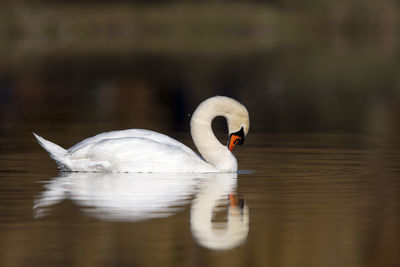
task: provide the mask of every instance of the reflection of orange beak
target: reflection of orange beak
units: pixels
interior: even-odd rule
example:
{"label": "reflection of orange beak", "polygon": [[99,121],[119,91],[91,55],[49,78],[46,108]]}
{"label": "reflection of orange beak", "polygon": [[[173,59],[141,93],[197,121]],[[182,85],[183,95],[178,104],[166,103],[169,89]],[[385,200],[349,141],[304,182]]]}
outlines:
{"label": "reflection of orange beak", "polygon": [[231,192],[228,196],[229,200],[229,206],[233,207],[237,207],[239,206],[238,203],[238,198],[232,193]]}
{"label": "reflection of orange beak", "polygon": [[230,215],[237,216],[243,215],[243,210],[245,206],[244,201],[243,199],[239,199],[236,194],[232,193],[230,193],[228,194],[229,204],[228,209]]}
{"label": "reflection of orange beak", "polygon": [[230,138],[228,147],[230,151],[232,151],[235,145],[240,141],[241,137],[233,134]]}

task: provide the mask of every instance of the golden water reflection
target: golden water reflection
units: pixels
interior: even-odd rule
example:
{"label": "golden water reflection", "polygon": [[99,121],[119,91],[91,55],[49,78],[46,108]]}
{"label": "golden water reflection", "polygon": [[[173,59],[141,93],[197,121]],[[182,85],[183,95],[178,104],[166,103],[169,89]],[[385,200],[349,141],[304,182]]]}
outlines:
{"label": "golden water reflection", "polygon": [[[233,198],[236,193],[237,179],[237,173],[178,174],[164,173],[126,173],[122,174],[98,173],[61,173],[44,185],[45,189],[34,201],[34,218],[39,219],[51,213],[53,206],[67,199],[73,201],[85,215],[104,221],[115,222],[135,222],[168,217],[184,209],[185,205],[190,203],[193,197],[190,214],[190,224],[193,237],[202,246],[213,250],[230,249],[234,248],[245,242],[249,231],[249,213],[247,205],[234,203]],[[227,218],[222,221],[213,222],[213,214],[227,208]],[[228,201],[228,194],[232,199]]]}

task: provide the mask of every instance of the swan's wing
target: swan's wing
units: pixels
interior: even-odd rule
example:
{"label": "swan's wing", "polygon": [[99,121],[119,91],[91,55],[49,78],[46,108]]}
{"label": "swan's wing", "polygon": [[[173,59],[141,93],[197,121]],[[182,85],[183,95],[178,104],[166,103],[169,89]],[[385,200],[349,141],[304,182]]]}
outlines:
{"label": "swan's wing", "polygon": [[148,130],[140,129],[127,129],[129,130],[113,131],[101,133],[97,135],[83,140],[72,147],[68,150],[68,154],[74,154],[87,153],[92,147],[96,145],[100,142],[106,140],[122,138],[141,138],[146,139],[157,142],[163,144],[169,145],[181,148],[184,151],[188,153],[194,153],[192,150],[180,142],[166,135],[156,132]]}
{"label": "swan's wing", "polygon": [[206,163],[199,158],[190,148],[182,149],[183,144],[176,146],[171,144],[154,141],[146,138],[132,137],[123,137],[121,138],[103,139],[96,143],[90,143],[77,150],[69,152],[70,156],[69,158],[78,171],[80,170],[79,164],[82,164],[82,170],[101,171],[132,172],[179,172],[184,171],[189,172]]}

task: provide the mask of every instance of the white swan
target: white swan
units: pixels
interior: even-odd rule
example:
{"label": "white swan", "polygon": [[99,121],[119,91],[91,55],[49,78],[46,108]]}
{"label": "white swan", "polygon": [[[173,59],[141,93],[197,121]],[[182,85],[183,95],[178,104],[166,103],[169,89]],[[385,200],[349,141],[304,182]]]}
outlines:
{"label": "white swan", "polygon": [[[49,152],[51,158],[55,160],[59,168],[63,171],[110,172],[237,172],[237,160],[231,152],[236,143],[241,145],[249,129],[249,116],[246,108],[234,99],[222,96],[214,96],[201,103],[193,113],[190,124],[193,141],[203,158],[198,155],[185,145],[165,135],[153,131],[140,129],[106,132],[84,140],[67,150],[33,133],[42,147]],[[229,133],[228,146],[222,145],[215,136],[211,127],[212,120],[218,116],[226,117]]]}

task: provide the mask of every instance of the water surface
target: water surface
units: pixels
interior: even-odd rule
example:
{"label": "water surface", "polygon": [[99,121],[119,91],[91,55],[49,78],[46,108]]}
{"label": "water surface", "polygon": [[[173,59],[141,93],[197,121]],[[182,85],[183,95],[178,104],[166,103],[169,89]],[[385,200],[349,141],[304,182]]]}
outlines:
{"label": "water surface", "polygon": [[[236,175],[162,175],[130,174],[118,175],[96,174],[59,174],[54,164],[29,133],[2,138],[0,185],[0,257],[2,266],[108,266],[112,265],[169,266],[380,266],[397,266],[400,261],[398,254],[400,235],[400,183],[399,144],[396,137],[346,134],[249,134],[245,145],[235,149],[241,171]],[[76,137],[67,133],[54,133],[60,143],[74,144]],[[187,144],[192,143],[186,134],[170,133],[181,138]]]}

